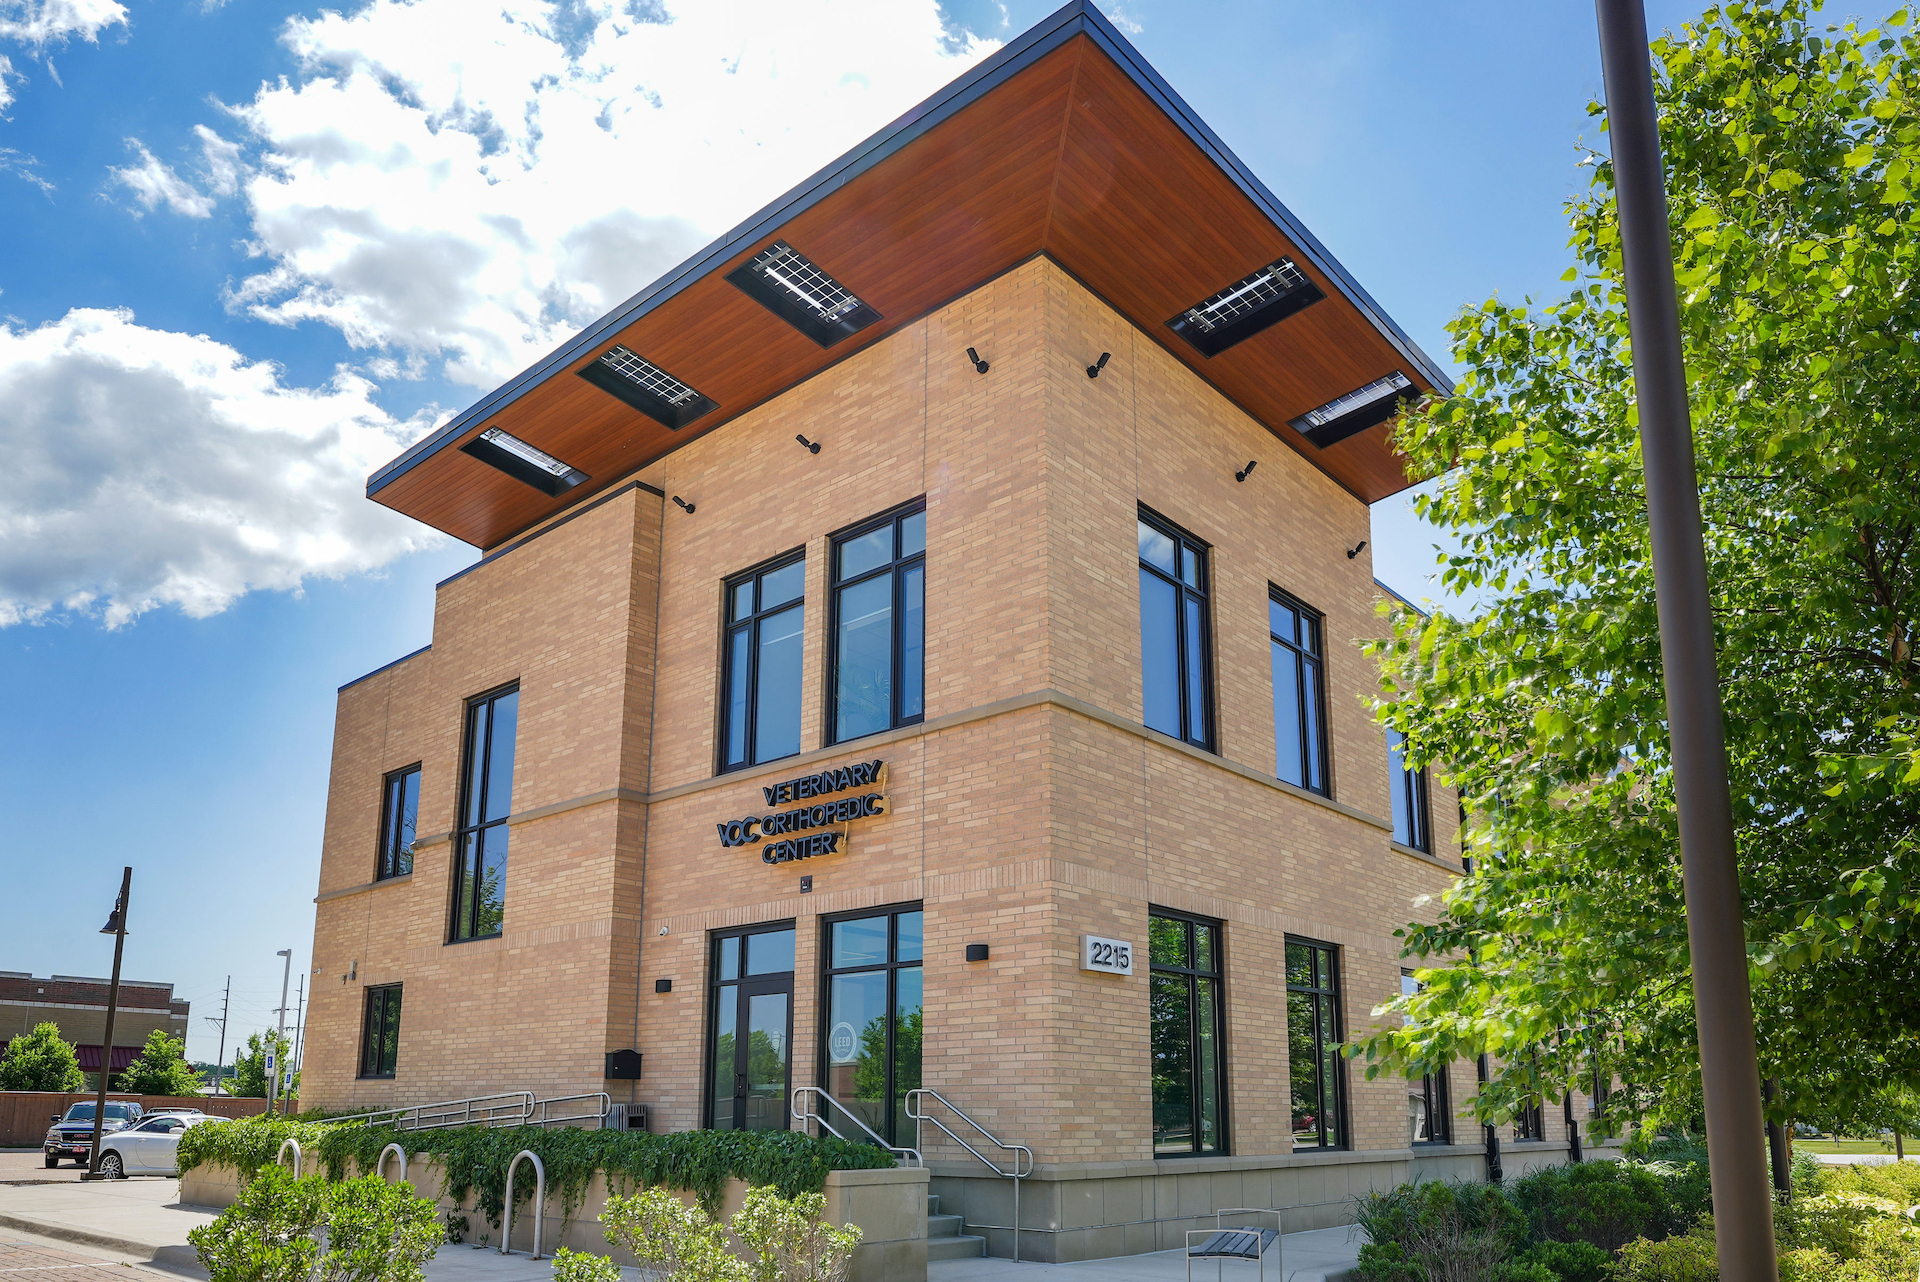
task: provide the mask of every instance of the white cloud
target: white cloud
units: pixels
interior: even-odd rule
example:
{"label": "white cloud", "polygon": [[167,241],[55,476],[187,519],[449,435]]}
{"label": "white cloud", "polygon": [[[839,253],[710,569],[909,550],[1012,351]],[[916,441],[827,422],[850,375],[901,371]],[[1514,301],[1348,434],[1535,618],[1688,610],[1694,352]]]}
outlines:
{"label": "white cloud", "polygon": [[19,74],[14,72],[10,59],[4,55],[0,55],[0,111],[4,111],[14,101],[14,94],[8,82]]}
{"label": "white cloud", "polygon": [[114,181],[128,187],[145,211],[164,204],[174,212],[191,218],[208,218],[216,202],[181,179],[172,168],[156,158],[137,139],[126,139],[128,146],[137,152],[141,160],[140,165],[123,168],[110,168],[109,172]]}
{"label": "white cloud", "polygon": [[73,310],[60,320],[24,332],[0,325],[0,485],[0,627],[69,612],[99,616],[112,628],[158,606],[175,605],[194,618],[214,614],[251,589],[297,589],[306,578],[368,571],[440,537],[364,498],[364,478],[428,428],[425,418],[399,423],[373,401],[374,386],[345,372],[320,389],[286,386],[274,364],[248,361],[231,347],[208,338],[143,328],[125,311]]}
{"label": "white cloud", "polygon": [[241,184],[251,207],[256,249],[271,265],[234,289],[232,303],[269,322],[317,321],[336,328],[354,345],[418,364],[427,357],[453,380],[485,388],[518,371],[694,250],[963,71],[993,46],[972,41],[956,55],[933,0],[745,0],[736,4],[686,4],[671,15],[610,0],[508,0],[486,7],[459,0],[374,0],[355,12],[292,20],[286,37],[305,78],[268,85],[236,112],[254,134],[259,164]]}
{"label": "white cloud", "polygon": [[17,41],[40,51],[59,45],[76,36],[89,42],[97,42],[100,31],[127,22],[127,9],[115,0],[0,0],[0,38]]}

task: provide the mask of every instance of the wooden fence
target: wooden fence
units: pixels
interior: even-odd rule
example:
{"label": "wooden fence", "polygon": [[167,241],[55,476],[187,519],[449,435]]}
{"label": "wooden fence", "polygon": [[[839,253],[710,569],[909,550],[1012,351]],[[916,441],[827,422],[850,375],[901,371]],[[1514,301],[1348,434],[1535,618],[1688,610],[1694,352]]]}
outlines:
{"label": "wooden fence", "polygon": [[[50,1125],[49,1118],[63,1114],[73,1102],[92,1102],[97,1097],[91,1092],[75,1093],[0,1091],[0,1148],[39,1147]],[[211,1115],[233,1118],[257,1115],[264,1111],[266,1100],[257,1098],[243,1099],[227,1096],[198,1096],[186,1097],[146,1096],[109,1092],[108,1100],[137,1100],[148,1112],[166,1108],[197,1108]],[[296,1098],[291,1105],[297,1111],[299,1106]],[[276,1112],[282,1103],[276,1100]]]}

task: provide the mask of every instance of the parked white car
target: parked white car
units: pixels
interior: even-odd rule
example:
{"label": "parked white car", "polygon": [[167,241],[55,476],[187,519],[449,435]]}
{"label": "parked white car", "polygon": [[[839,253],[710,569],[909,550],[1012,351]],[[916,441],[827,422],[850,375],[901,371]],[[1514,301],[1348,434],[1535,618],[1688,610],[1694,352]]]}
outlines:
{"label": "parked white car", "polygon": [[102,1140],[98,1171],[102,1175],[112,1180],[132,1175],[173,1175],[178,1173],[177,1151],[180,1138],[188,1128],[216,1119],[199,1112],[170,1111],[150,1116],[138,1124]]}

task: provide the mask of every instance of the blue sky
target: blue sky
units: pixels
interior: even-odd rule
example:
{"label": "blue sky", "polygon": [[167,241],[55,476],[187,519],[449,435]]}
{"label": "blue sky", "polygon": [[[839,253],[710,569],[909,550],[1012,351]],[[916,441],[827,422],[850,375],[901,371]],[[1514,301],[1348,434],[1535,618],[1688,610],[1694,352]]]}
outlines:
{"label": "blue sky", "polygon": [[[401,446],[1051,10],[1051,2],[957,0],[509,0],[497,11],[452,0],[362,0],[337,8],[264,0],[0,0],[0,446],[0,808],[0,969],[105,975],[111,943],[98,934],[123,862],[137,867],[127,974],[172,982],[194,1005],[193,1057],[213,1058],[220,988],[232,973],[237,1037],[272,1023],[283,946],[307,966],[336,686],[429,640],[433,584],[475,555],[361,499],[363,476]],[[1129,0],[1106,10],[1172,84],[1433,356],[1445,361],[1444,322],[1465,302],[1555,293],[1567,261],[1561,203],[1584,185],[1577,150],[1600,72],[1586,3],[1218,3]],[[1375,508],[1379,575],[1410,595],[1426,594],[1431,542],[1398,499]],[[1650,25],[1678,25],[1697,9],[1653,0]]]}

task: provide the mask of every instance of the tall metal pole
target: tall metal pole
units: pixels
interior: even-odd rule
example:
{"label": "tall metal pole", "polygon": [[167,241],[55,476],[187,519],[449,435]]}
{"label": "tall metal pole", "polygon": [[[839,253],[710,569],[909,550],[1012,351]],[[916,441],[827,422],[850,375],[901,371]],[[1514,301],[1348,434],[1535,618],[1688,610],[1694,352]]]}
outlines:
{"label": "tall metal pole", "polygon": [[83,1179],[98,1178],[99,1151],[102,1137],[108,1084],[112,1073],[112,1048],[130,892],[131,867],[123,867],[123,879],[116,905],[102,933],[115,934],[115,945],[108,998],[88,1169]]}
{"label": "tall metal pole", "polygon": [[[294,1045],[289,1056],[287,1071],[289,1077],[298,1077],[303,1044],[304,1022],[304,985],[305,975],[304,972],[296,1001],[296,1013]],[[283,1111],[290,1115],[294,1098],[292,1086],[290,1082]]]}
{"label": "tall metal pole", "polygon": [[220,1032],[220,1047],[217,1055],[215,1069],[215,1096],[222,1094],[222,1075],[224,1067],[224,1049],[229,1013],[231,985],[231,977],[229,974],[223,996],[223,1013],[219,1022]]}
{"label": "tall metal pole", "polygon": [[284,1031],[286,1003],[290,981],[291,949],[282,949],[275,954],[284,958],[282,1000],[278,1010],[276,1031],[266,1056],[270,1063],[267,1084],[267,1101],[265,1112],[270,1115],[273,1110],[277,1092],[277,1085],[282,1068],[283,1055],[281,1049]]}
{"label": "tall metal pole", "polygon": [[1777,1276],[1750,986],[1728,784],[1728,771],[1661,152],[1642,0],[1596,0],[1623,257],[1672,754],[1720,1275],[1727,1282],[1775,1282]]}

